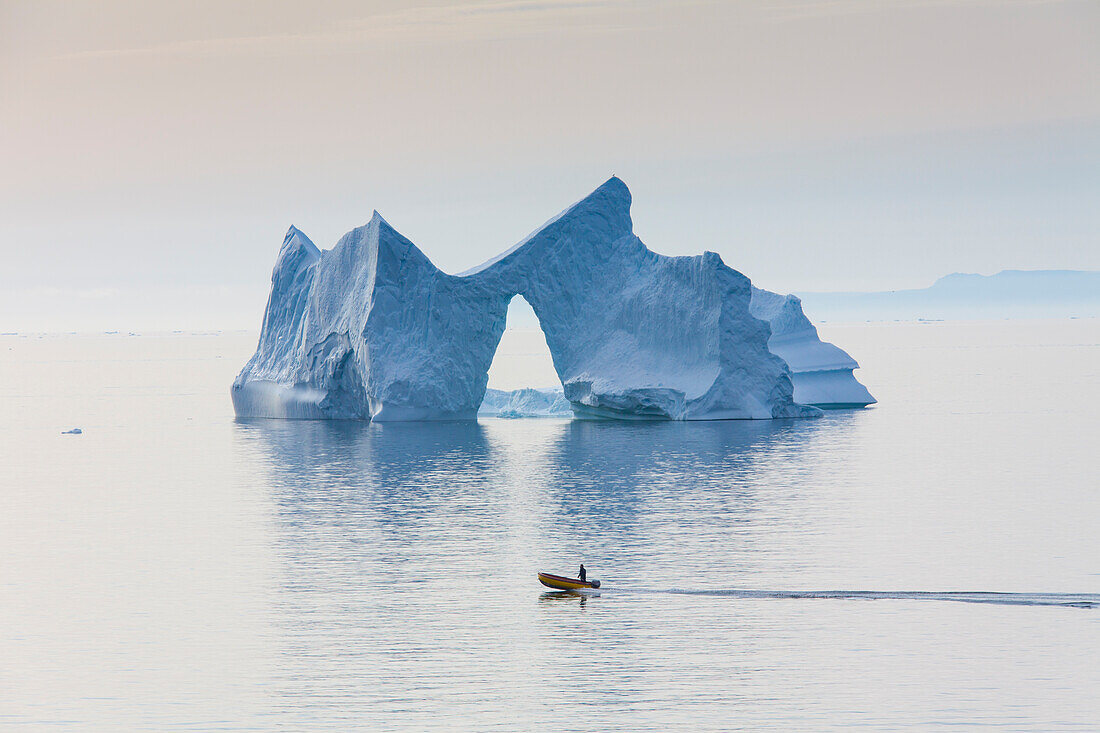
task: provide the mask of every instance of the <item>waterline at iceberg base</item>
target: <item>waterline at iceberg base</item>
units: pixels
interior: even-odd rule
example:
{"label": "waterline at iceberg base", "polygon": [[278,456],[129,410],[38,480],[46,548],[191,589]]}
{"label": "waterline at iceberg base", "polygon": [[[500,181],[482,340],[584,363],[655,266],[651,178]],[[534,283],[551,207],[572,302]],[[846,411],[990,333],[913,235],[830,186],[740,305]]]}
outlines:
{"label": "waterline at iceberg base", "polygon": [[[747,277],[725,265],[716,253],[671,258],[651,252],[633,233],[629,189],[614,177],[503,254],[459,276],[446,274],[375,212],[371,222],[346,234],[332,250],[320,251],[303,233],[291,227],[279,254],[257,350],[233,383],[231,394],[238,417],[399,421],[475,419],[486,395],[489,367],[503,333],[509,301],[519,294],[532,306],[546,339],[565,401],[575,415],[588,418],[697,420],[796,418],[821,414],[811,403],[861,405],[875,401],[850,373],[858,365],[837,347],[821,342],[795,298],[755,290]],[[519,415],[561,413],[562,402],[532,394],[504,397],[495,392],[482,414]]]}

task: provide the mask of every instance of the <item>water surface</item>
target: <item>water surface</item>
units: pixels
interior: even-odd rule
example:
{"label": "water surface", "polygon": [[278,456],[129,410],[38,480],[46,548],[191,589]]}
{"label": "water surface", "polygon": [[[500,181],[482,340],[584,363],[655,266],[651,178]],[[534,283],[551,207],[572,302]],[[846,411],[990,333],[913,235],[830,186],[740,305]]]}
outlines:
{"label": "water surface", "polygon": [[[551,730],[914,729],[1094,730],[1100,717],[1100,511],[1096,475],[1100,323],[1092,321],[874,325],[822,328],[857,357],[880,406],[801,421],[624,424],[537,420],[418,425],[233,420],[227,385],[255,344],[250,335],[0,337],[0,592],[0,728],[59,730],[375,730],[406,729]],[[569,574],[582,559],[605,588],[591,596],[550,593],[535,582],[537,569]]]}

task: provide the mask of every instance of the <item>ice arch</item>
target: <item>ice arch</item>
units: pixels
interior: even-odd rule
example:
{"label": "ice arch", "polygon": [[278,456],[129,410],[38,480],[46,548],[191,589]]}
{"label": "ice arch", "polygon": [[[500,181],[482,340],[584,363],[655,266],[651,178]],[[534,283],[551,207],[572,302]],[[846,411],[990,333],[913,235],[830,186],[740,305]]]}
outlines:
{"label": "ice arch", "polygon": [[232,394],[238,416],[410,420],[474,419],[485,393],[488,369],[505,327],[508,301],[519,293],[530,303],[542,327],[566,398],[576,414],[588,417],[679,419],[769,418],[811,416],[818,410],[794,403],[791,375],[786,363],[769,351],[770,326],[749,312],[752,290],[749,280],[709,252],[693,257],[667,257],[653,253],[632,232],[629,189],[614,177],[508,251],[470,271],[454,276],[444,273],[376,213],[370,223],[345,235],[332,250],[321,252],[297,229],[290,230],[278,258],[258,349],[233,383]]}
{"label": "ice arch", "polygon": [[531,307],[522,296],[517,294],[509,303],[506,327],[498,346],[488,373],[488,387],[478,412],[478,418],[569,417],[573,414],[569,403],[564,397],[545,336]]}

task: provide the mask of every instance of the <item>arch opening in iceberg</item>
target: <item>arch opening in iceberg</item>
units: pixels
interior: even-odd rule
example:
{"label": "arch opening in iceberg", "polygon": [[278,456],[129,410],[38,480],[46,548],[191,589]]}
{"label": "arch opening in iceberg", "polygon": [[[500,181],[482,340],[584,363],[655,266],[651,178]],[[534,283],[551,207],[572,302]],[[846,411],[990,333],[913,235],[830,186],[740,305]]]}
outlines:
{"label": "arch opening in iceberg", "polygon": [[563,391],[553,364],[553,358],[536,315],[522,295],[516,294],[509,303],[506,327],[491,364],[485,397],[478,411],[478,418],[571,417],[572,411]]}

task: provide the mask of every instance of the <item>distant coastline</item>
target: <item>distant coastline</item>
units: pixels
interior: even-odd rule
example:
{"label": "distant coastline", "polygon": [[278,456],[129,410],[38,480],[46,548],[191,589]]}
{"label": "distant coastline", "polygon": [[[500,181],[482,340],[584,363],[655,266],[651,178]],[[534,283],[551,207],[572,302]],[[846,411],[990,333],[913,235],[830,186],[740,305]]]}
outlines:
{"label": "distant coastline", "polygon": [[815,292],[797,293],[808,316],[814,321],[959,320],[1049,318],[1087,318],[1100,316],[1100,271],[1056,270],[1005,270],[993,275],[954,273],[940,278],[929,288],[874,292]]}

